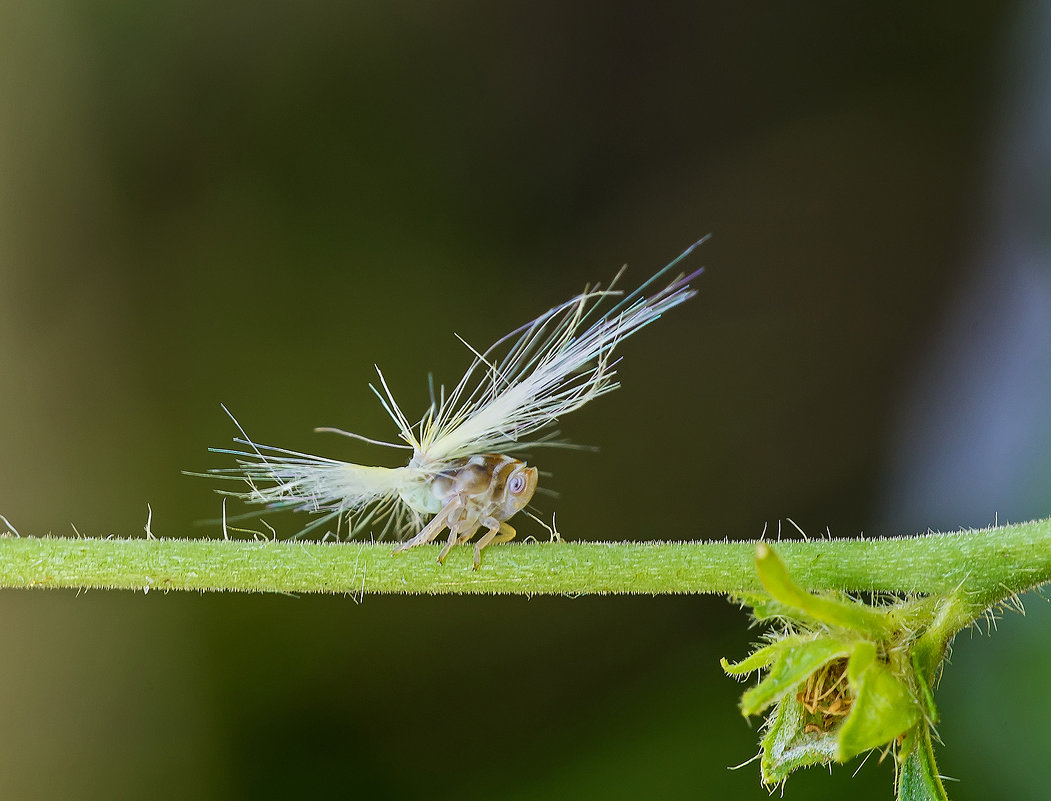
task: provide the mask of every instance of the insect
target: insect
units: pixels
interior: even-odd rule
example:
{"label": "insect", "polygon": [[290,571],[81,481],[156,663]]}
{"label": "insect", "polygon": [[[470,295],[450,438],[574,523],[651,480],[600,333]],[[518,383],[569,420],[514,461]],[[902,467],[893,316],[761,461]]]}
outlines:
{"label": "insect", "polygon": [[[236,458],[238,467],[211,470],[211,474],[245,483],[246,490],[224,493],[272,509],[293,509],[319,515],[301,534],[346,519],[354,533],[372,525],[403,540],[394,553],[429,543],[449,530],[437,562],[443,563],[452,548],[485,531],[474,544],[474,569],[480,568],[482,550],[490,544],[511,541],[517,533],[507,521],[527,506],[537,488],[538,471],[519,458],[527,448],[558,444],[553,426],[560,417],[617,388],[614,350],[618,343],[696,294],[688,283],[702,271],[667,277],[706,237],[696,243],[628,295],[613,289],[622,272],[606,288],[592,287],[502,337],[482,353],[470,347],[475,359],[449,394],[442,388],[418,422],[410,424],[377,366],[378,386],[369,385],[399,430],[400,443],[382,442],[338,429],[316,429],[338,433],[381,446],[412,450],[408,465],[392,468],[361,465],[254,443],[238,424],[242,436],[233,440],[248,450],[210,449]],[[600,308],[617,299],[607,311]]]}

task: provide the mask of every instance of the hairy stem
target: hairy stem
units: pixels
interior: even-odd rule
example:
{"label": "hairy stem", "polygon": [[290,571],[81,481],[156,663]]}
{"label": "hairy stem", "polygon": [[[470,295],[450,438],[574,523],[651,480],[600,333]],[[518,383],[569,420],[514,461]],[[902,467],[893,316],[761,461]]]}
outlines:
{"label": "hairy stem", "polygon": [[[0,536],[0,587],[92,588],[317,593],[365,593],[578,594],[623,593],[664,594],[753,592],[761,589],[755,567],[756,542],[540,543],[511,544],[486,549],[480,571],[471,570],[472,548],[455,548],[443,567],[435,563],[437,547],[425,547],[391,556],[391,544],[154,539],[41,538]],[[934,594],[963,590],[971,609],[979,609],[1051,579],[1051,519],[983,530],[900,538],[782,541],[776,547],[795,583],[807,590],[831,589]]]}
{"label": "hairy stem", "polygon": [[899,768],[897,783],[897,801],[949,801],[943,782],[937,770],[931,739],[930,729],[926,726],[921,727],[920,741],[915,749]]}

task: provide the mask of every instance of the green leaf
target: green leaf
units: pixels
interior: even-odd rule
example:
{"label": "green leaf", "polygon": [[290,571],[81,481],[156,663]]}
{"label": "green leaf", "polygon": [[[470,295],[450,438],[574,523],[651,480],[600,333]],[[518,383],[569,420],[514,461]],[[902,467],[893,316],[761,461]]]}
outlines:
{"label": "green leaf", "polygon": [[761,743],[762,750],[761,767],[763,783],[776,786],[795,770],[817,764],[827,764],[835,758],[837,739],[835,733],[811,733],[806,731],[806,709],[792,696],[786,696],[779,704],[770,721],[767,732]]}
{"label": "green leaf", "polygon": [[921,712],[906,683],[892,672],[891,668],[878,658],[876,644],[867,641],[858,643],[850,657],[847,667],[848,681],[855,695],[853,707],[840,729],[837,756],[838,761],[845,761],[862,752],[885,745],[915,726],[921,719]]}
{"label": "green leaf", "polygon": [[766,542],[759,542],[756,548],[756,566],[760,581],[773,598],[826,624],[864,633],[879,638],[887,636],[895,627],[884,612],[846,598],[836,598],[816,596],[796,586],[789,577],[785,565],[771,547]]}
{"label": "green leaf", "polygon": [[720,665],[728,675],[745,675],[768,666],[774,659],[781,643],[774,643],[757,650],[741,661],[734,663],[729,662],[725,657],[720,659]]}
{"label": "green leaf", "polygon": [[774,659],[769,671],[761,683],[744,693],[741,700],[741,709],[746,716],[760,712],[800,686],[809,676],[834,659],[849,656],[858,641],[846,642],[829,638],[809,639],[804,635],[795,635],[779,641],[762,650],[767,651],[774,650]]}
{"label": "green leaf", "polygon": [[806,614],[796,607],[785,604],[765,594],[755,593],[743,593],[735,596],[734,601],[752,608],[752,617],[758,622],[774,619],[785,619],[804,624],[811,629],[823,628],[822,622]]}
{"label": "green leaf", "polygon": [[795,635],[787,635],[776,641],[755,651],[743,660],[733,663],[724,658],[720,658],[720,663],[725,672],[731,675],[744,675],[766,667],[774,661],[782,650],[813,640],[813,635],[807,634],[797,634]]}

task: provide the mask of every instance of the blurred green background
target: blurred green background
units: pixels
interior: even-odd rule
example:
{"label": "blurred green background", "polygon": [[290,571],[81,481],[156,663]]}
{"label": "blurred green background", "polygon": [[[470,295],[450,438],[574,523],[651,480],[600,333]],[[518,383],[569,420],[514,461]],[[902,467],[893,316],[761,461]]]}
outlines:
{"label": "blurred green background", "polygon": [[[633,285],[708,231],[715,235],[689,262],[706,267],[697,298],[623,346],[622,389],[563,422],[564,434],[601,452],[550,451],[540,463],[559,498],[537,497],[567,539],[751,538],[789,518],[811,533],[891,534],[1048,515],[1048,241],[1048,14],[1036,5],[978,2],[886,5],[685,3],[144,3],[47,1],[0,4],[0,509],[23,534],[141,535],[149,502],[157,536],[215,536],[219,502],[208,481],[179,474],[225,464],[205,451],[235,434],[218,404],[227,403],[254,439],[331,456],[393,465],[386,452],[311,431],[320,424],[390,439],[392,426],[366,386],[379,363],[410,417],[424,410],[427,372],[453,383],[470,359],[453,332],[480,346],[627,263]],[[742,613],[719,598],[311,598],[7,591],[0,595],[0,790],[7,798],[290,798],[767,798],[753,763],[757,733],[736,711],[739,686],[722,676],[717,658],[742,656],[755,636]],[[1045,691],[1051,615],[1043,598],[1028,598],[1028,617],[1007,617],[991,640],[961,636],[940,692],[943,773],[960,777],[953,799],[1045,798],[1051,696]],[[852,781],[855,765],[796,776],[791,798],[890,798],[892,765],[871,758]],[[287,515],[271,522],[288,535],[304,522]]]}

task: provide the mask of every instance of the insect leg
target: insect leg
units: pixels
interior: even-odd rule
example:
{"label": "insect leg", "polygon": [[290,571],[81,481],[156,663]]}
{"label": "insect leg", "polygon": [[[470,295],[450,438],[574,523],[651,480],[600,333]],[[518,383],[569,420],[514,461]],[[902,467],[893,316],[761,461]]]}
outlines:
{"label": "insect leg", "polygon": [[440,552],[437,560],[439,564],[444,564],[445,559],[452,548],[458,541],[457,526],[451,527],[447,542],[443,547]]}
{"label": "insect leg", "polygon": [[451,549],[455,545],[463,543],[473,537],[478,528],[479,524],[476,516],[466,513],[460,519],[450,524],[450,533],[448,541],[439,556],[438,563],[443,564],[446,557]]}
{"label": "insect leg", "polygon": [[497,544],[509,542],[514,539],[517,535],[516,529],[506,522],[502,522],[500,525],[500,534],[492,540],[491,544]]}
{"label": "insect leg", "polygon": [[499,522],[494,519],[490,518],[482,522],[490,528],[475,544],[474,565],[475,570],[480,569],[481,551],[490,544],[508,542],[516,537],[516,530],[506,522]]}
{"label": "insect leg", "polygon": [[455,497],[435,515],[435,516],[423,529],[419,534],[395,548],[393,553],[402,552],[414,547],[430,542],[438,536],[448,523],[450,518],[460,507],[460,499]]}

